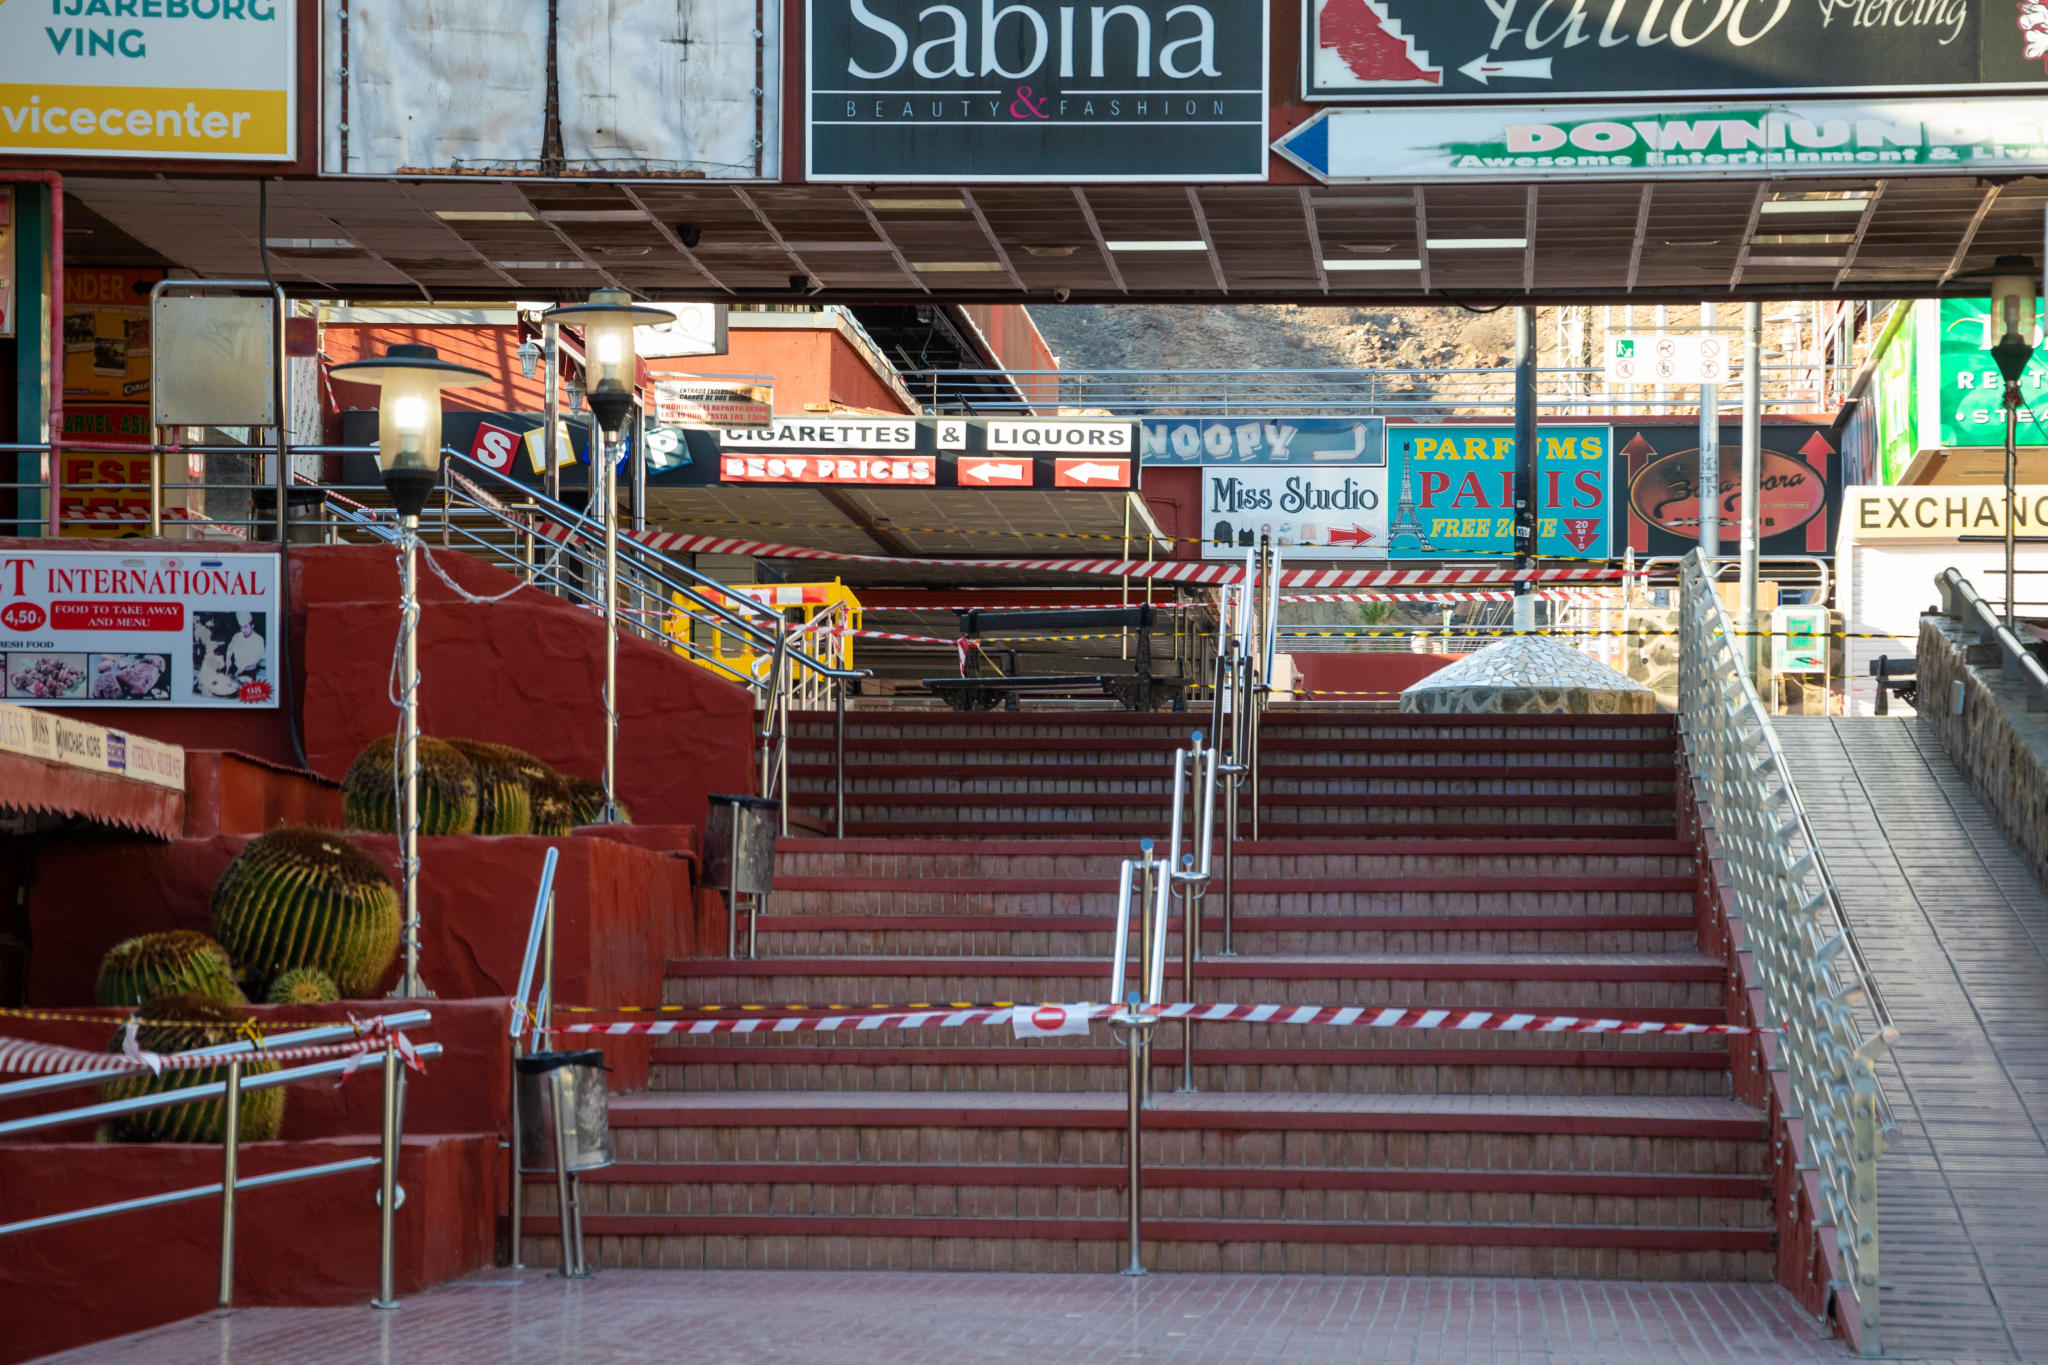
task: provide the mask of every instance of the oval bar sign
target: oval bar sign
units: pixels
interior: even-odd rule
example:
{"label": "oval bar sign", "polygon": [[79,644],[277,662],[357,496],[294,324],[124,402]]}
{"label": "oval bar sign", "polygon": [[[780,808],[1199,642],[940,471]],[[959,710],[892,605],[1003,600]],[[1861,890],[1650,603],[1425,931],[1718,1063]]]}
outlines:
{"label": "oval bar sign", "polygon": [[[1699,523],[1698,476],[1699,453],[1696,448],[1663,456],[1643,468],[1630,483],[1629,498],[1635,516],[1668,532],[1697,537]],[[1826,486],[1823,474],[1801,459],[1768,449],[1761,452],[1759,538],[1766,538],[1797,529],[1826,511]],[[1740,454],[1724,446],[1718,495],[1719,519],[1725,527],[1737,523],[1741,514]]]}

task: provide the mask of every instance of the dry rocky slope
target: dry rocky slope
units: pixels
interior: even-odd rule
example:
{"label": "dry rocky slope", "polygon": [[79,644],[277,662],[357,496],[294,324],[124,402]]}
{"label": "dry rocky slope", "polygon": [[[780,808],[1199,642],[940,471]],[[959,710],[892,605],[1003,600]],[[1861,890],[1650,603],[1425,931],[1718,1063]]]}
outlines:
{"label": "dry rocky slope", "polygon": [[[1511,363],[1514,340],[1513,312],[1474,313],[1460,308],[1380,308],[1286,305],[1131,305],[1033,306],[1030,313],[1064,369],[1346,369],[1483,367]],[[1554,310],[1539,310],[1539,354],[1545,364],[1554,363]]]}

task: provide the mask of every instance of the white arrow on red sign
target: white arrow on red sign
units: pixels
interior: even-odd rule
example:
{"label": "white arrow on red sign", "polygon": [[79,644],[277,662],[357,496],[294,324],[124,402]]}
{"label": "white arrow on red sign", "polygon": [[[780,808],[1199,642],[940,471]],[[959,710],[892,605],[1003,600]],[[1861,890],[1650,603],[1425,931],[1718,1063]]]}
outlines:
{"label": "white arrow on red sign", "polygon": [[1099,481],[1112,482],[1119,487],[1128,482],[1128,465],[1122,462],[1114,464],[1083,461],[1060,461],[1057,473],[1060,481],[1076,483],[1086,486]]}
{"label": "white arrow on red sign", "polygon": [[1028,483],[1030,478],[1029,467],[1023,463],[982,461],[969,463],[963,461],[963,473],[982,482]]}

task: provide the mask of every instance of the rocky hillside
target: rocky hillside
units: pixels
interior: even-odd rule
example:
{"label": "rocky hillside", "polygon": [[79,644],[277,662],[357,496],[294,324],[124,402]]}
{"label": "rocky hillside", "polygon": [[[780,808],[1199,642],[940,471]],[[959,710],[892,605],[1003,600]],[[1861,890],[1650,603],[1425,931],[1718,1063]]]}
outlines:
{"label": "rocky hillside", "polygon": [[[1457,308],[1402,309],[1287,305],[1139,305],[1032,306],[1031,314],[1064,369],[1353,369],[1475,367],[1510,364],[1514,340],[1513,314],[1505,310],[1480,315]],[[1547,363],[1552,346],[1550,310],[1543,311],[1537,331]]]}

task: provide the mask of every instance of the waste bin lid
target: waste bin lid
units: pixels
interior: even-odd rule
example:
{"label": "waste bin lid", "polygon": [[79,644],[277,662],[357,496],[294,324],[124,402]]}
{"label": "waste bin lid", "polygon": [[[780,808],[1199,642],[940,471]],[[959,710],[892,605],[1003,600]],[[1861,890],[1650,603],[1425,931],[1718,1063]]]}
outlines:
{"label": "waste bin lid", "polygon": [[604,1065],[604,1055],[602,1050],[590,1050],[538,1053],[517,1059],[518,1070],[523,1074],[543,1074],[553,1070],[568,1067],[590,1067],[601,1070],[609,1070]]}
{"label": "waste bin lid", "polygon": [[780,803],[774,799],[750,796],[711,794],[706,799],[712,803],[719,803],[756,809],[780,810]]}

